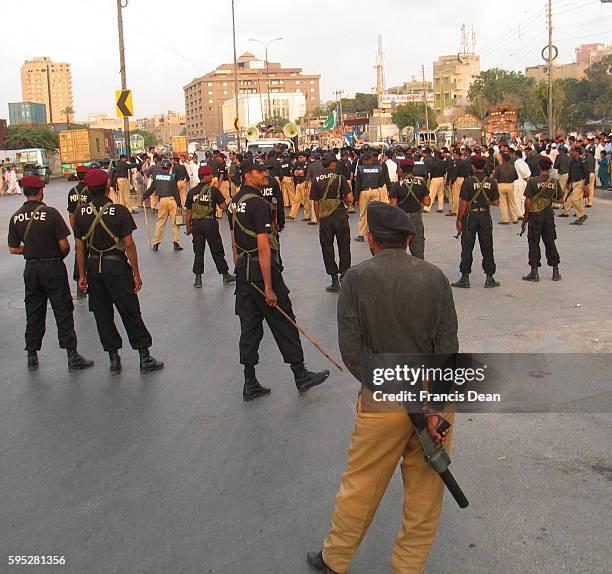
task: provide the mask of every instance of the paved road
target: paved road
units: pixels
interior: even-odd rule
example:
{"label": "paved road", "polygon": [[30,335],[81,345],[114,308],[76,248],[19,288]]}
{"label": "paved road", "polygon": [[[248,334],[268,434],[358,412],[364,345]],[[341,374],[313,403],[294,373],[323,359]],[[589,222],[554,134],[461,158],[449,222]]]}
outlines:
{"label": "paved road", "polygon": [[[3,367],[0,377],[0,571],[21,572],[261,574],[272,572],[308,573],[304,553],[319,546],[327,529],[353,423],[357,383],[347,374],[334,373],[326,385],[300,398],[270,336],[263,338],[258,376],[273,389],[271,396],[247,405],[240,398],[242,378],[237,359],[238,322],[234,314],[233,288],[222,285],[207,254],[204,289],[192,289],[191,252],[173,253],[167,241],[157,255],[146,249],[142,214],[135,216],[140,227],[136,235],[144,284],[141,299],[145,320],[154,336],[154,355],[166,361],[166,370],[141,377],[135,352],[123,350],[124,372],[111,378],[86,302],[76,302],[75,317],[81,353],[97,361],[92,371],[67,374],[64,355],[57,350],[55,325],[50,318],[38,373],[30,374],[24,369],[22,260],[6,252],[7,221],[22,199],[1,197],[0,202],[0,264],[2,270],[0,356]],[[463,512],[447,497],[440,532],[427,568],[427,573],[484,574],[608,572],[612,556],[609,545],[612,462],[609,452],[612,418],[609,414],[505,415],[459,415],[454,440],[453,469],[472,502]],[[563,282],[553,284],[545,267],[542,282],[534,286],[519,279],[526,270],[526,240],[517,238],[517,226],[494,226],[499,289],[483,290],[477,255],[471,289],[455,292],[463,351],[611,352],[612,318],[610,298],[612,202],[602,201],[590,211],[588,223],[580,229],[562,220],[558,230]],[[337,356],[334,295],[328,293],[315,227],[289,222],[282,240],[287,280],[299,320]],[[391,573],[388,559],[401,516],[401,482],[397,473],[350,571],[356,574]],[[459,242],[453,239],[452,218],[428,214],[426,255],[452,279],[458,275]],[[8,554],[65,555],[68,563],[61,569],[6,567]],[[68,184],[58,181],[47,187],[47,202],[63,210]],[[316,368],[327,367],[321,356],[305,342],[307,365]],[[366,245],[352,243],[355,263],[370,256]],[[221,223],[227,250],[227,224]],[[588,396],[589,379],[581,381]]]}

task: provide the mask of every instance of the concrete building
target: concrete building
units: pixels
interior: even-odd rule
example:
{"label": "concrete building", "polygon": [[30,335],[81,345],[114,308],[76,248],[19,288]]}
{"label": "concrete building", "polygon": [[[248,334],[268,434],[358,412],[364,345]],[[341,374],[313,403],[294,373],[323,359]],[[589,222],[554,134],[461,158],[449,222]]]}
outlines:
{"label": "concrete building", "polygon": [[[571,63],[567,64],[553,65],[553,79],[566,79],[570,78],[578,80],[585,78],[585,73],[589,66],[583,63]],[[534,78],[538,82],[548,80],[548,66],[544,64],[540,65],[527,67],[524,74],[528,77]]]}
{"label": "concrete building", "polygon": [[[47,123],[57,123],[67,121],[65,109],[73,107],[72,82],[70,64],[66,63],[53,63],[49,57],[36,57],[31,60],[26,61],[21,68],[22,100],[26,102],[33,102],[46,104]],[[69,121],[73,122],[73,114],[70,114]]]}
{"label": "concrete building", "polygon": [[175,112],[170,110],[165,114],[161,114],[143,118],[139,118],[130,123],[131,129],[141,129],[152,133],[155,137],[157,142],[161,144],[166,144],[171,143],[172,136],[186,135],[186,129],[185,114],[181,112]]}
{"label": "concrete building", "polygon": [[[118,118],[112,117],[105,113],[93,113],[88,116],[87,125],[91,128],[100,129],[123,130],[123,118]],[[130,121],[130,126],[132,123]]]}
{"label": "concrete building", "polygon": [[454,116],[467,106],[467,96],[470,85],[480,75],[480,57],[475,54],[454,54],[456,55],[441,56],[433,64],[433,72],[434,110],[437,114],[438,122],[443,122],[445,118]]}
{"label": "concrete building", "polygon": [[16,125],[25,124],[29,125],[38,124],[47,124],[47,116],[45,104],[30,102],[17,102],[8,104],[9,112],[9,120],[11,125]]}
{"label": "concrete building", "polygon": [[605,46],[603,43],[594,43],[592,44],[584,44],[575,48],[576,58],[576,63],[590,66],[600,61],[605,57],[612,54],[612,45]]}
{"label": "concrete building", "polygon": [[[306,101],[304,93],[273,93],[271,97],[272,114],[269,113],[267,94],[247,94],[239,96],[239,116],[245,127],[256,125],[261,122],[267,117],[274,116],[286,118],[291,122],[305,116],[306,110]],[[235,115],[235,101],[233,97],[222,105],[223,123],[223,133],[232,133],[236,131],[233,124]]]}
{"label": "concrete building", "polygon": [[414,76],[413,76],[411,81],[404,82],[402,85],[389,88],[384,95],[405,95],[410,97],[403,101],[415,101],[413,102],[423,101],[423,94],[425,91],[425,98],[427,102],[433,104],[434,100],[433,82],[429,81],[417,81]]}
{"label": "concrete building", "polygon": [[[223,64],[207,74],[194,80],[184,87],[187,136],[195,140],[212,139],[223,133],[223,104],[234,97],[234,65],[230,64]],[[306,112],[310,112],[320,106],[319,80],[321,75],[302,74],[302,68],[283,68],[280,63],[269,62],[269,88],[271,95],[298,93],[304,94]],[[264,106],[267,106],[267,76],[264,62],[247,52],[241,55],[237,62],[239,96],[251,94],[263,94]],[[247,126],[245,118],[240,118],[242,125]]]}

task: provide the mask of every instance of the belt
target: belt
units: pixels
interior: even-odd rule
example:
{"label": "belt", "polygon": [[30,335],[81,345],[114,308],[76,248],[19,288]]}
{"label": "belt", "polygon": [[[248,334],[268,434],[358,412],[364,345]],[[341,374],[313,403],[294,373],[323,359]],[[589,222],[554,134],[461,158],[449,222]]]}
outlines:
{"label": "belt", "polygon": [[476,208],[469,211],[474,212],[488,212],[489,210],[489,208]]}
{"label": "belt", "polygon": [[26,263],[35,263],[51,261],[62,261],[63,257],[51,257],[51,258],[31,259],[26,259]]}
{"label": "belt", "polygon": [[122,256],[116,255],[106,255],[102,256],[98,255],[89,255],[88,259],[95,259],[97,260],[101,258],[105,261],[126,261],[126,258]]}

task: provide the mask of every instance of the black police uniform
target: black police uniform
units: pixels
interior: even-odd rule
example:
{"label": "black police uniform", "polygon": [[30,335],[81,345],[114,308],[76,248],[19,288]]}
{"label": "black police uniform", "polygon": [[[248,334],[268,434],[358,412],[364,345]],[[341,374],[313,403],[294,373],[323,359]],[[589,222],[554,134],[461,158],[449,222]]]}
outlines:
{"label": "black police uniform", "polygon": [[[267,304],[264,297],[251,286],[251,281],[263,291],[264,283],[259,264],[256,235],[264,233],[271,235],[273,231],[269,205],[264,199],[258,189],[243,184],[230,203],[228,210],[231,215],[232,229],[239,258],[236,264],[235,314],[240,317],[241,333],[239,342],[240,364],[255,366],[259,360],[258,348],[263,335],[263,319],[267,322],[285,362],[292,365],[303,363],[303,352],[298,331],[280,312]],[[271,269],[272,287],[278,299],[278,306],[286,312],[291,318],[295,319],[289,295],[289,290],[285,284],[282,275],[282,266],[278,257],[274,235],[271,239],[272,261]]]}
{"label": "black police uniform", "polygon": [[[76,211],[81,205],[91,203],[92,197],[87,187],[83,181],[79,181],[76,186],[70,189],[68,195],[67,209],[68,213],[74,215]],[[79,274],[76,259],[76,252],[75,254],[75,259],[73,271],[73,280],[78,282]]]}
{"label": "black police uniform", "polygon": [[373,164],[360,164],[357,168],[354,193],[355,193],[355,201],[357,201],[362,190],[375,189],[381,188],[384,184],[384,178],[382,168],[379,164],[371,163]]}
{"label": "black police uniform", "polygon": [[[350,228],[348,220],[348,213],[344,201],[351,192],[350,187],[345,177],[336,173],[333,169],[327,168],[324,173],[318,176],[313,180],[310,195],[311,200],[319,202],[319,236],[326,273],[333,277],[338,275],[342,277],[351,266],[350,235]],[[335,262],[334,239],[338,242],[339,264]]]}
{"label": "black police uniform", "polygon": [[28,353],[35,353],[41,349],[46,323],[47,301],[51,303],[57,326],[59,343],[60,348],[71,350],[77,348],[77,340],[74,328],[73,311],[74,307],[69,285],[67,271],[63,261],[64,257],[59,247],[59,241],[68,237],[71,233],[63,218],[57,210],[37,201],[29,199],[12,215],[9,223],[8,246],[17,249],[23,242],[24,248],[23,255],[26,261],[24,272],[26,321],[25,340],[25,348]]}
{"label": "black police uniform", "polygon": [[208,184],[201,182],[189,191],[186,200],[186,209],[191,211],[191,220],[194,256],[193,273],[197,275],[204,274],[204,256],[206,241],[208,243],[214,263],[219,274],[224,275],[228,273],[229,269],[227,262],[216,216],[216,207],[224,203],[225,199],[219,189]]}
{"label": "black police uniform", "polygon": [[423,200],[429,193],[423,179],[412,175],[407,175],[393,185],[390,192],[390,197],[397,199],[397,206],[405,212],[410,218],[415,228],[415,233],[409,248],[412,255],[424,260],[424,248],[425,244],[424,227],[422,218]]}
{"label": "black police uniform", "polygon": [[535,176],[527,181],[524,197],[531,199],[531,207],[527,218],[528,226],[528,254],[529,264],[532,268],[541,266],[540,237],[544,243],[547,262],[548,266],[555,267],[559,265],[560,259],[555,243],[556,231],[552,206],[552,200],[561,200],[563,196],[563,191],[558,181],[547,176]]}
{"label": "black police uniform", "polygon": [[[122,339],[115,325],[113,305],[117,308],[133,349],[141,351],[150,348],[152,344],[152,338],[142,319],[138,297],[134,290],[134,278],[132,269],[128,262],[121,240],[132,233],[137,227],[128,209],[124,206],[112,203],[105,195],[93,197],[92,203],[80,207],[76,212],[75,235],[84,240],[89,252],[86,262],[86,271],[88,284],[89,308],[94,314],[101,343],[106,352],[115,351],[122,348]],[[101,209],[103,214],[100,222],[92,228],[96,215]]]}
{"label": "black police uniform", "polygon": [[460,199],[468,201],[468,206],[462,221],[460,273],[465,274],[471,273],[473,257],[473,251],[477,237],[478,237],[482,258],[482,266],[487,277],[495,274],[496,268],[494,257],[492,223],[490,212],[490,202],[500,199],[496,181],[480,172],[464,180],[460,193]]}

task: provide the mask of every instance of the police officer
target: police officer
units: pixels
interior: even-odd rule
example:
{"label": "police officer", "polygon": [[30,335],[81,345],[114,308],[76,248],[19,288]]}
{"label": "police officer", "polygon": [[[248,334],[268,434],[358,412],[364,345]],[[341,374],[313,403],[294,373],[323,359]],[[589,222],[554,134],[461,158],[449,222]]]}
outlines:
{"label": "police officer", "polygon": [[394,184],[391,189],[390,196],[390,203],[402,209],[409,217],[414,225],[415,231],[413,238],[409,246],[410,253],[414,256],[424,260],[424,246],[425,242],[424,229],[422,214],[423,208],[431,205],[431,198],[423,179],[413,175],[414,163],[413,159],[405,158],[400,161],[400,181]]}
{"label": "police officer", "polygon": [[[285,362],[291,365],[297,389],[300,394],[325,381],[330,371],[312,372],[305,368],[302,348],[298,330],[273,306],[277,305],[293,318],[293,312],[288,289],[282,277],[282,267],[277,256],[277,242],[273,230],[269,205],[260,194],[269,179],[266,165],[258,160],[242,162],[243,180],[239,193],[234,196],[228,209],[231,215],[233,257],[236,267],[236,313],[240,319],[241,333],[239,343],[240,361],[244,368],[243,400],[249,401],[269,393],[270,389],[259,384],[255,372],[255,365],[259,362],[258,348],[263,335],[263,320],[267,322]],[[252,284],[256,285],[264,294],[257,291]]]}
{"label": "police officer", "polygon": [[207,241],[218,272],[223,276],[223,284],[233,283],[235,279],[229,272],[229,268],[227,263],[216,217],[216,207],[224,211],[227,206],[226,200],[219,189],[211,186],[213,169],[210,165],[200,166],[197,172],[201,182],[188,192],[186,200],[186,235],[193,235],[193,245],[194,255],[193,272],[195,276],[194,288],[202,288],[202,275],[204,271],[204,253]]}
{"label": "police officer", "polygon": [[180,158],[177,156],[172,156],[172,164],[171,173],[174,175],[182,206],[185,204],[189,183],[189,175],[185,166],[180,163]]}
{"label": "police officer", "polygon": [[45,330],[47,302],[51,303],[58,331],[59,346],[67,351],[69,371],[81,370],[93,366],[94,362],[83,358],[77,351],[77,338],[74,328],[73,305],[66,268],[63,261],[70,251],[68,239],[70,232],[63,218],[57,210],[44,204],[44,180],[34,176],[24,176],[21,180],[26,201],[21,208],[12,215],[9,223],[8,242],[10,254],[23,255],[26,261],[24,272],[26,321],[25,340],[25,349],[27,353],[27,365],[29,370],[35,370],[39,367],[38,352],[41,348]]}
{"label": "police officer", "polygon": [[95,169],[88,172],[84,181],[92,195],[91,203],[80,207],[75,214],[75,231],[80,288],[88,292],[90,309],[94,314],[98,332],[103,348],[109,353],[111,373],[120,373],[122,366],[118,350],[122,348],[122,340],[114,321],[114,305],[120,315],[131,345],[140,354],[140,372],[145,373],[163,368],[163,362],[158,361],[150,355],[149,349],[152,344],[152,338],[143,322],[137,294],[142,286],[138,265],[136,247],[131,233],[137,228],[128,209],[124,206],[110,201],[107,192],[108,175],[102,170]]}
{"label": "police officer", "polygon": [[[70,227],[74,233],[74,227],[75,211],[84,203],[88,203],[92,200],[84,181],[85,176],[89,169],[89,167],[80,164],[76,169],[76,174],[78,181],[77,185],[69,189],[67,209],[69,215]],[[78,283],[79,275],[76,260],[76,249],[75,256],[73,274],[73,280]],[[86,293],[77,287],[77,299],[81,299],[86,298]]]}
{"label": "police officer", "polygon": [[154,251],[158,251],[160,244],[164,238],[166,221],[170,217],[172,224],[172,238],[174,246],[174,251],[181,251],[179,229],[175,222],[176,215],[182,214],[182,205],[175,175],[170,173],[172,165],[169,160],[164,159],[161,163],[162,172],[154,175],[150,186],[143,195],[143,202],[152,194],[155,193],[158,199],[157,203],[158,209],[158,218],[152,247]]}
{"label": "police officer", "polygon": [[451,285],[455,287],[470,288],[469,276],[472,265],[474,244],[478,236],[482,257],[482,265],[486,275],[485,288],[492,288],[500,285],[494,278],[496,267],[494,259],[492,224],[490,212],[490,205],[499,206],[499,194],[496,181],[484,173],[486,160],[482,155],[472,156],[472,163],[473,175],[464,180],[460,193],[460,204],[456,222],[456,229],[461,235],[461,261],[460,266],[461,278]]}
{"label": "police officer", "polygon": [[560,261],[559,254],[555,244],[556,234],[552,202],[561,203],[563,199],[563,192],[558,180],[550,177],[552,162],[548,156],[541,156],[539,164],[540,175],[529,179],[524,193],[525,197],[525,216],[528,226],[528,256],[531,269],[530,273],[522,278],[523,280],[537,282],[539,281],[538,269],[541,264],[540,237],[545,245],[547,264],[553,268],[552,281],[559,281],[561,277],[558,266]]}
{"label": "police officer", "polygon": [[573,225],[581,225],[586,221],[587,217],[584,206],[583,199],[588,197],[589,174],[582,157],[580,147],[575,147],[570,150],[571,159],[568,168],[568,178],[567,183],[569,191],[564,201],[563,211],[558,217],[569,217],[569,211],[573,206],[577,219],[570,224]]}
{"label": "police officer", "polygon": [[135,212],[131,197],[130,170],[139,166],[135,163],[128,163],[128,159],[127,155],[121,154],[114,168],[114,177],[113,181],[117,183],[114,185],[117,198],[117,202],[126,207],[132,212]]}
{"label": "police officer", "polygon": [[291,222],[296,219],[298,215],[300,205],[303,205],[304,213],[303,221],[310,220],[311,216],[311,203],[306,188],[306,173],[308,166],[305,151],[298,152],[297,160],[292,167],[293,178],[295,186],[295,201],[292,205],[288,218]]}
{"label": "police officer", "polygon": [[293,177],[293,167],[291,158],[289,152],[283,151],[281,155],[280,167],[281,175],[281,190],[285,207],[291,206],[292,210],[296,202],[296,195]]}
{"label": "police officer", "polygon": [[[326,172],[314,178],[311,189],[310,196],[314,203],[314,207],[319,227],[319,236],[326,273],[331,276],[332,282],[325,290],[329,292],[339,292],[340,288],[339,275],[341,280],[351,264],[350,239],[350,229],[346,204],[353,200],[352,192],[348,183],[344,176],[337,173],[337,160],[335,154],[328,152],[323,156],[322,161]],[[335,262],[334,243],[334,237],[337,243],[339,255],[339,265]]]}
{"label": "police officer", "polygon": [[384,184],[384,179],[382,169],[372,152],[366,152],[358,165],[356,173],[354,191],[354,198],[355,202],[359,207],[359,231],[355,241],[364,242],[368,232],[367,215],[367,206],[370,201],[380,201],[382,198],[382,188]]}

